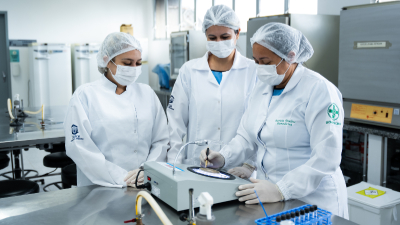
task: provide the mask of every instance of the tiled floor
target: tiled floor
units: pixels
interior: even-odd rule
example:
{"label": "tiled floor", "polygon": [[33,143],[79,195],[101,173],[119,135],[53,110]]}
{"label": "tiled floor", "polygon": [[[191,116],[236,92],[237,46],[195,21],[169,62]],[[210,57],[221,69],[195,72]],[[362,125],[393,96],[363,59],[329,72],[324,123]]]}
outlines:
{"label": "tiled floor", "polygon": [[[40,176],[41,175],[50,172],[54,170],[53,168],[48,168],[43,165],[43,159],[46,155],[51,153],[49,153],[35,148],[32,148],[27,151],[23,151],[24,167],[26,169],[28,169],[37,170]],[[43,185],[39,182],[40,187],[40,191],[43,192],[43,186],[44,186],[50,183],[55,182],[61,181],[61,175],[56,175],[58,176],[52,176],[43,178],[45,180],[45,184]],[[8,167],[2,170],[0,170],[0,174],[1,174],[5,172],[11,171],[11,161]],[[47,189],[51,191],[58,190],[58,188],[53,185]],[[57,169],[54,173],[61,173],[61,169]],[[0,180],[4,180],[7,179],[1,176],[0,176]],[[27,175],[30,176],[35,175],[31,173],[31,174]],[[32,179],[33,181],[37,179],[41,179],[41,178],[36,178],[36,179]],[[11,176],[13,175],[9,174],[7,175]],[[8,156],[10,157],[9,153]]]}

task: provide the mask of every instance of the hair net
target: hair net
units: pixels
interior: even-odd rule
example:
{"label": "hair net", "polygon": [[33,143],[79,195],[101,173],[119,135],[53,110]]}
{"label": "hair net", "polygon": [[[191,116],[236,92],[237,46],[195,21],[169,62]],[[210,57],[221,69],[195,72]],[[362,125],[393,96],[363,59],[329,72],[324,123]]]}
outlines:
{"label": "hair net", "polygon": [[100,73],[106,72],[106,68],[109,61],[115,57],[126,52],[134,50],[138,50],[142,53],[142,49],[139,41],[132,36],[128,34],[120,32],[115,32],[108,35],[103,42],[100,47],[97,57],[98,69]]}
{"label": "hair net", "polygon": [[234,30],[238,30],[240,27],[240,21],[236,13],[230,8],[224,5],[216,5],[207,10],[206,15],[205,13],[204,20],[202,26],[202,31],[205,32],[210,27],[214,25],[223,26],[230,28]]}
{"label": "hair net", "polygon": [[261,45],[270,50],[289,63],[302,63],[308,60],[313,55],[314,51],[311,45],[305,36],[299,31],[285,24],[279,23],[269,23],[259,28],[250,40],[252,48],[254,43],[257,43]]}

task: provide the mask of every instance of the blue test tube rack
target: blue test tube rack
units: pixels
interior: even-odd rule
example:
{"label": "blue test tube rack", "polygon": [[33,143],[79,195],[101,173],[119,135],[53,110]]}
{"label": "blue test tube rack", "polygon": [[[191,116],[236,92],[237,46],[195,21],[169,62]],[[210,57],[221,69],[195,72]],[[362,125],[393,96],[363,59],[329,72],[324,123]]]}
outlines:
{"label": "blue test tube rack", "polygon": [[[332,224],[331,219],[332,213],[328,211],[319,208],[314,212],[316,213],[316,217],[308,217],[308,219],[299,222],[295,222],[296,225],[330,225]],[[289,210],[276,214],[270,216],[255,220],[256,225],[279,225],[276,221],[276,217],[279,216],[285,215],[289,213],[301,210],[311,206],[312,205],[305,205]]]}

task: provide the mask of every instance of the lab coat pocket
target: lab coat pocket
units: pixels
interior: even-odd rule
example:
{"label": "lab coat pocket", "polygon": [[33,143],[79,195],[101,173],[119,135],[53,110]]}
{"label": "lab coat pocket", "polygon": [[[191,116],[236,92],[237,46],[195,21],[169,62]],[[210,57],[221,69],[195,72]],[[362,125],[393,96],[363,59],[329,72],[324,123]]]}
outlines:
{"label": "lab coat pocket", "polygon": [[285,122],[285,119],[282,119],[278,118],[280,119],[275,119],[274,124],[273,134],[275,146],[278,148],[287,148],[286,137],[287,139],[287,129],[288,123]]}

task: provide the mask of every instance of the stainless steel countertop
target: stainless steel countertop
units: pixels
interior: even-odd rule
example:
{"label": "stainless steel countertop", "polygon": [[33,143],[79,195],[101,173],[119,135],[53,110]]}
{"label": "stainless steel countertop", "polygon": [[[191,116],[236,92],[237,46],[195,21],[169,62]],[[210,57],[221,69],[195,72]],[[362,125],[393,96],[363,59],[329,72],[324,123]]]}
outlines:
{"label": "stainless steel countertop", "polygon": [[[138,190],[131,188],[109,188],[97,186],[88,186],[43,193],[0,199],[0,224],[33,224],[47,225],[62,224],[94,224],[98,225],[105,224],[123,224],[124,221],[133,219],[135,216],[135,198]],[[256,219],[264,217],[263,211],[260,205],[245,205],[237,201],[233,201],[215,205],[212,207],[214,216],[216,217],[216,225],[222,224],[243,225],[254,225]],[[269,204],[264,204],[267,213],[270,215],[303,205],[303,202],[296,200]],[[155,213],[147,203],[143,201],[142,209],[145,216],[143,220],[144,224],[151,225],[162,224]],[[155,198],[164,212],[173,224],[187,225],[187,223],[179,220],[179,214],[170,207],[159,200]],[[333,215],[332,220],[333,224],[348,225],[354,225],[355,223]]]}
{"label": "stainless steel countertop", "polygon": [[[57,106],[55,107],[45,107],[45,114],[44,129],[42,129],[41,123],[41,113],[34,115],[30,115],[30,117],[24,119],[23,126],[17,127],[10,127],[9,125],[11,121],[8,114],[7,109],[0,109],[0,150],[13,147],[18,148],[31,147],[37,144],[56,143],[64,142],[65,139],[63,127],[63,123],[67,107],[68,106]],[[33,108],[25,108],[25,110],[34,111],[40,110],[38,106]]]}

